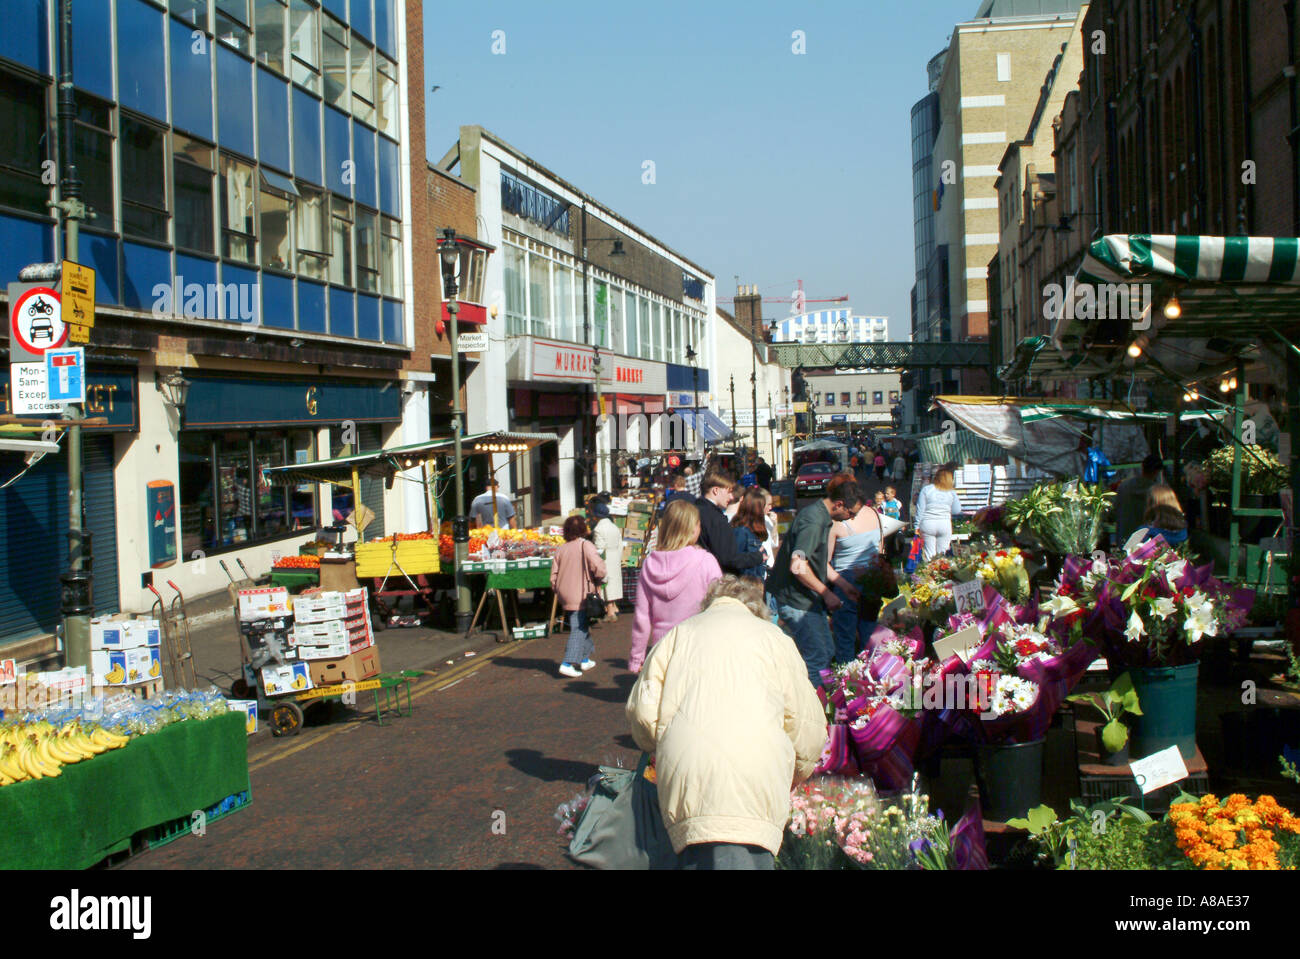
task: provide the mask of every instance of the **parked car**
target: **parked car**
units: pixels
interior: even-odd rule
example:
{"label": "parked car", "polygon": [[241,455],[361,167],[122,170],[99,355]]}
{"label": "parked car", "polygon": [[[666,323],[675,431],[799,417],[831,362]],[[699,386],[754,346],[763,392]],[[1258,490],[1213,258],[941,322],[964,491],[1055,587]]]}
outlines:
{"label": "parked car", "polygon": [[826,462],[806,463],[798,471],[795,480],[795,487],[796,495],[806,495],[823,492],[834,474],[833,466]]}

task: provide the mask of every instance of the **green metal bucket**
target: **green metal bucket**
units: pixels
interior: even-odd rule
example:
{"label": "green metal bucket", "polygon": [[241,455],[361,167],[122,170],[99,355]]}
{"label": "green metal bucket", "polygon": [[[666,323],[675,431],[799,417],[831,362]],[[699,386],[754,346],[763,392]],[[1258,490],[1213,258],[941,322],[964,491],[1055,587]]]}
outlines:
{"label": "green metal bucket", "polygon": [[1135,668],[1129,670],[1142,712],[1133,729],[1132,754],[1134,758],[1143,758],[1176,745],[1185,760],[1194,758],[1196,750],[1197,689],[1199,662],[1177,667]]}
{"label": "green metal bucket", "polygon": [[1023,744],[984,744],[977,747],[976,774],[984,818],[999,822],[1025,817],[1029,810],[1041,804],[1044,750],[1045,740],[1039,739]]}

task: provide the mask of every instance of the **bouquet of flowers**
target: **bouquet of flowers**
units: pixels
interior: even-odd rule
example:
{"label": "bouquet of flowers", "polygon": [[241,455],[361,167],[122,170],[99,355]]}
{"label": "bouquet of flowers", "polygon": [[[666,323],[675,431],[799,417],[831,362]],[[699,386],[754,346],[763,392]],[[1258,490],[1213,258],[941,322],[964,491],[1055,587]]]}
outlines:
{"label": "bouquet of flowers", "polygon": [[1075,635],[1081,635],[1100,646],[1112,669],[1158,666],[1178,666],[1197,661],[1204,638],[1224,635],[1243,625],[1255,599],[1253,590],[1231,587],[1212,576],[1212,565],[1197,567],[1176,553],[1158,537],[1141,545],[1124,559],[1068,557],[1051,601],[1044,604]]}
{"label": "bouquet of flowers", "polygon": [[[1241,454],[1243,492],[1249,495],[1270,495],[1287,488],[1290,481],[1289,469],[1271,449],[1257,445],[1248,445],[1243,447]],[[1204,470],[1208,487],[1219,492],[1231,491],[1232,485],[1233,463],[1235,454],[1233,445],[1227,445],[1214,451],[1204,462]]]}
{"label": "bouquet of flowers", "polygon": [[1300,862],[1300,819],[1276,802],[1272,796],[1262,795],[1254,803],[1242,794],[1233,794],[1221,803],[1213,794],[1202,797],[1198,802],[1173,804],[1167,818],[1173,828],[1177,844],[1194,866],[1203,869],[1239,869],[1262,870],[1294,869]]}
{"label": "bouquet of flowers", "polygon": [[872,635],[869,647],[852,662],[822,672],[822,685],[817,692],[826,710],[831,732],[817,771],[868,775],[884,788],[902,788],[913,774],[916,752],[922,735],[921,694],[925,674],[934,668],[931,661],[922,657],[924,646],[918,631],[904,638],[883,627]]}
{"label": "bouquet of flowers", "polygon": [[883,797],[869,780],[819,776],[791,792],[791,818],[777,866],[788,869],[851,868],[886,870],[955,869],[986,869],[988,865],[979,806],[974,806],[950,831],[941,810],[930,813],[928,796],[921,792],[916,778],[897,797]]}
{"label": "bouquet of flowers", "polygon": [[1008,548],[982,552],[972,557],[975,565],[975,573],[982,582],[992,586],[1011,603],[1021,603],[1030,597],[1030,581],[1025,565],[1025,553],[1020,548],[1012,546]]}
{"label": "bouquet of flowers", "polygon": [[1075,480],[1065,483],[1040,484],[1023,497],[1005,504],[1006,525],[1014,534],[1029,530],[1049,552],[1060,554],[1089,554],[1100,540],[1103,521],[1109,508],[1109,500],[1115,495],[1099,484],[1089,484]]}

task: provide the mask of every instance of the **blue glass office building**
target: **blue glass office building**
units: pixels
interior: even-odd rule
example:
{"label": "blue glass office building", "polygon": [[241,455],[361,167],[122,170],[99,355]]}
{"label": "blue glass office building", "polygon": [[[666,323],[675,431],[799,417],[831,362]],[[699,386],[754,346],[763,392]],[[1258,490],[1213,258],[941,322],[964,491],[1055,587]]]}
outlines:
{"label": "blue glass office building", "polygon": [[[76,101],[73,153],[92,219],[81,226],[79,261],[96,269],[97,320],[88,353],[89,411],[109,420],[87,439],[88,522],[95,533],[96,606],[102,611],[148,609],[138,574],[153,567],[200,594],[225,584],[218,566],[186,562],[196,555],[241,550],[250,568],[266,567],[275,552],[297,552],[294,540],[350,511],[350,502],[314,486],[270,489],[260,478],[263,467],[382,445],[401,418],[401,370],[411,357],[410,234],[403,143],[423,137],[423,119],[406,117],[405,8],[402,0],[73,0],[72,64]],[[5,0],[0,64],[0,293],[24,265],[63,256],[49,204],[56,196],[56,0]],[[62,454],[58,453],[0,493],[0,646],[50,630],[57,619],[57,579],[63,556]],[[149,481],[172,482],[178,509],[175,560],[149,551],[144,486]],[[184,410],[170,406],[157,382],[179,369],[190,387]],[[377,520],[366,534],[383,533],[383,490],[361,491]],[[35,541],[45,552],[16,567],[17,544]]]}

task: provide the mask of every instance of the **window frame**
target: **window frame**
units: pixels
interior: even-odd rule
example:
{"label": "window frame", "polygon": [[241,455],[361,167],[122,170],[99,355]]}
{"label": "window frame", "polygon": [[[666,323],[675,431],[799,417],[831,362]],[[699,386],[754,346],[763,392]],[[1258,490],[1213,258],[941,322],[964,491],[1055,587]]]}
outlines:
{"label": "window frame", "polygon": [[[252,0],[253,34],[253,58],[256,63],[271,70],[280,76],[289,77],[288,64],[291,58],[289,51],[288,8],[284,0]],[[279,12],[279,64],[263,60],[263,46],[261,38],[264,30],[270,29],[261,23],[263,9],[276,8]]]}
{"label": "window frame", "polygon": [[[321,20],[322,10],[306,0],[290,0],[288,10],[288,30],[286,42],[291,81],[315,94],[322,95],[322,64],[323,42]],[[310,33],[314,47],[314,64],[299,56],[294,50],[294,42],[299,33],[295,29],[295,11],[307,10],[307,16],[311,23]]]}
{"label": "window frame", "polygon": [[[260,267],[260,254],[257,231],[260,226],[260,176],[257,164],[237,155],[221,151],[218,154],[218,167],[217,172],[220,182],[218,227],[221,239],[219,250],[221,259],[249,268],[256,269]],[[249,169],[248,182],[253,209],[250,218],[254,233],[249,233],[226,225],[226,217],[229,211],[225,165],[227,161]],[[246,259],[229,254],[228,234],[249,241],[251,253]]]}
{"label": "window frame", "polygon": [[[355,204],[349,199],[330,192],[330,262],[328,275],[331,285],[356,291],[356,275],[354,239],[356,216]],[[342,235],[346,239],[341,246],[335,243],[336,222],[344,224]],[[344,276],[341,281],[334,278],[335,266],[341,262],[344,264]]]}
{"label": "window frame", "polygon": [[[174,195],[171,189],[172,141],[168,127],[132,113],[118,110],[118,188],[121,211],[121,236],[125,239],[137,240],[174,246],[172,228]],[[157,207],[127,197],[127,167],[125,156],[127,139],[124,128],[125,124],[132,124],[150,131],[157,136],[162,155],[162,207]],[[163,227],[161,236],[152,236],[131,232],[128,228],[126,212],[128,207],[162,215]]]}
{"label": "window frame", "polygon": [[[39,95],[39,134],[36,139],[37,144],[38,164],[43,170],[45,161],[50,160],[50,147],[53,141],[51,135],[51,107],[50,98],[52,85],[8,69],[0,71],[0,76],[9,81],[34,88]],[[33,182],[44,195],[44,200],[39,210],[26,209],[18,206],[0,205],[0,209],[18,212],[28,216],[33,215],[51,218],[50,210],[45,204],[51,199],[51,186],[42,182],[42,173],[33,173],[29,168],[12,165],[10,151],[0,151],[0,176]]]}
{"label": "window frame", "polygon": [[[74,94],[77,99],[77,112],[74,118],[74,160],[75,154],[76,130],[89,130],[91,135],[108,137],[108,175],[104,179],[110,192],[107,210],[94,206],[85,195],[86,180],[84,173],[88,164],[78,161],[78,170],[83,186],[83,202],[87,202],[87,208],[97,215],[96,229],[112,234],[117,235],[117,169],[119,164],[117,157],[117,112],[116,105],[86,92],[78,90]],[[94,107],[98,106],[107,111],[107,127],[96,126],[81,116],[82,104]]]}
{"label": "window frame", "polygon": [[[217,147],[198,138],[172,130],[169,138],[171,162],[169,172],[172,188],[172,245],[178,253],[195,254],[208,257],[217,255],[217,218],[214,207],[217,197],[215,182],[217,161]],[[178,225],[181,219],[176,184],[177,164],[207,173],[208,180],[208,206],[209,210],[208,231],[209,249],[201,250],[182,244]],[[211,163],[206,167],[192,159],[189,153],[178,151],[178,141],[195,144],[208,151]]]}

